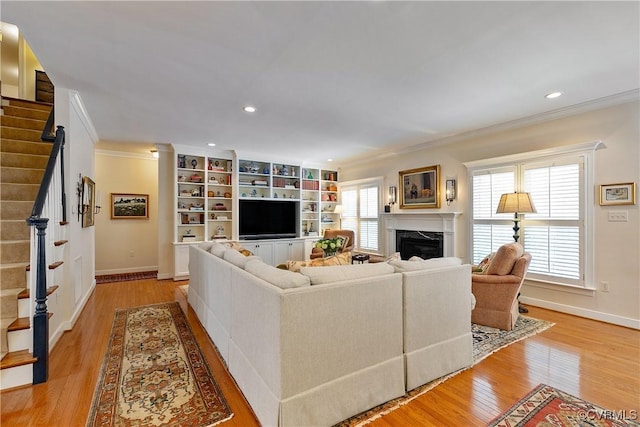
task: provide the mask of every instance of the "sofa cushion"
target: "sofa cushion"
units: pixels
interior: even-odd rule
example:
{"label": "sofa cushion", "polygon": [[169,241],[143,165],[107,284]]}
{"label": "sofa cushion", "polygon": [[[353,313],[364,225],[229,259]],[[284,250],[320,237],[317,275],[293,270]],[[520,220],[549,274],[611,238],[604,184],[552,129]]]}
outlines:
{"label": "sofa cushion", "polygon": [[211,245],[208,250],[210,253],[218,257],[223,258],[226,247],[222,244],[218,242],[212,242]]}
{"label": "sofa cushion", "polygon": [[351,263],[351,252],[345,252],[343,253],[339,253],[333,256],[322,258],[318,258],[307,261],[293,261],[291,260],[286,262],[286,269],[295,272],[299,272],[301,267],[317,267],[324,266],[347,265]]}
{"label": "sofa cushion", "polygon": [[227,261],[236,266],[244,269],[247,262],[252,259],[260,259],[256,256],[246,256],[234,249],[226,248],[222,258]]}
{"label": "sofa cushion", "polygon": [[300,273],[310,278],[311,285],[324,284],[376,276],[387,274],[394,273],[394,268],[390,265],[386,263],[371,263],[369,264],[339,265],[335,266],[328,266],[323,268],[301,267]]}
{"label": "sofa cushion", "polygon": [[522,256],[524,251],[522,246],[518,243],[514,242],[513,243],[505,244],[500,247],[493,258],[491,260],[486,270],[485,274],[490,275],[506,275],[510,274],[517,259]]}
{"label": "sofa cushion", "polygon": [[277,268],[269,265],[265,263],[257,257],[250,257],[253,258],[246,262],[245,269],[246,271],[278,287],[283,289],[306,286],[310,286],[310,281],[308,277],[301,274]]}
{"label": "sofa cushion", "polygon": [[412,260],[391,260],[389,263],[395,270],[397,272],[416,271],[439,268],[453,266],[461,265],[462,263],[461,259],[454,257],[449,257],[433,258],[425,260],[419,258]]}

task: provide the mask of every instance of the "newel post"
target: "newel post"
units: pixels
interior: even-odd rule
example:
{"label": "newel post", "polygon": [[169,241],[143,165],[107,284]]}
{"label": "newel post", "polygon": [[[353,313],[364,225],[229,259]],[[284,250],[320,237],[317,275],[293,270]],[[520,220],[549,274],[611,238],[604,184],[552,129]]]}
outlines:
{"label": "newel post", "polygon": [[49,325],[46,301],[47,300],[46,265],[46,245],[45,240],[48,218],[37,218],[31,217],[27,221],[31,226],[35,225],[37,232],[37,257],[36,266],[35,313],[33,317],[33,354],[37,359],[33,366],[33,384],[46,382],[48,378],[49,333]]}

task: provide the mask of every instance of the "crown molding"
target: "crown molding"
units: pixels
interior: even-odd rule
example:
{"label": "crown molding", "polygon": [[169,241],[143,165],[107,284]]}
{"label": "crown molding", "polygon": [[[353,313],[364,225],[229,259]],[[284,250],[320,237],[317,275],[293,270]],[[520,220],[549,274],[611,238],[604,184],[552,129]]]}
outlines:
{"label": "crown molding", "polygon": [[460,141],[495,133],[515,129],[572,116],[627,103],[640,101],[640,88],[628,91],[565,107],[554,110],[517,119],[457,134],[397,149],[386,150],[374,155],[369,154],[365,157],[357,157],[347,162],[340,162],[354,165],[364,163],[375,159],[377,160],[430,148],[454,143]]}

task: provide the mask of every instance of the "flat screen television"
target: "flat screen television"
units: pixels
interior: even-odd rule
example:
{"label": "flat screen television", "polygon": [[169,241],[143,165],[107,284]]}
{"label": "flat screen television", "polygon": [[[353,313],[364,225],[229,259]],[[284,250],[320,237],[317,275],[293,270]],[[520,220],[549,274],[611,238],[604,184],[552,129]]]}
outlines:
{"label": "flat screen television", "polygon": [[297,237],[298,231],[299,215],[298,217],[299,205],[297,201],[251,199],[239,199],[239,235],[240,239],[283,238],[292,238]]}

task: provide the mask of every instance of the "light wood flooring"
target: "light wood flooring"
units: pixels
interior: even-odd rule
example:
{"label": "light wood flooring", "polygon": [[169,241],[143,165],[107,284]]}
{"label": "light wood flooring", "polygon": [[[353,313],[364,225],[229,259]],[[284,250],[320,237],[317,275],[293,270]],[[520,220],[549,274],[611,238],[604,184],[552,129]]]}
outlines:
{"label": "light wood flooring", "polygon": [[[555,327],[505,348],[395,411],[373,422],[370,426],[483,426],[508,409],[539,383],[547,384],[611,410],[640,411],[640,331],[625,328],[529,306],[530,316],[555,322]],[[84,426],[90,407],[93,393],[109,339],[115,309],[178,300],[187,312],[187,318],[220,387],[234,414],[232,419],[219,426],[226,427],[259,425],[249,407],[219,359],[208,337],[177,287],[189,282],[158,281],[150,279],[97,285],[73,330],[65,333],[51,352],[49,382],[5,391],[0,394],[1,426]]]}

